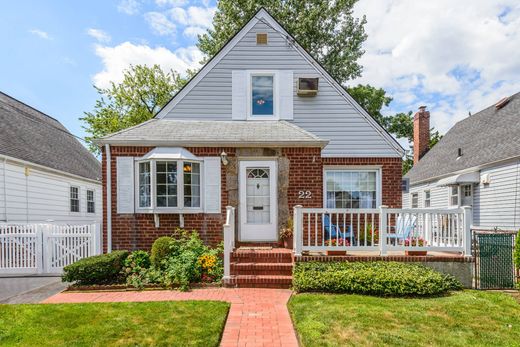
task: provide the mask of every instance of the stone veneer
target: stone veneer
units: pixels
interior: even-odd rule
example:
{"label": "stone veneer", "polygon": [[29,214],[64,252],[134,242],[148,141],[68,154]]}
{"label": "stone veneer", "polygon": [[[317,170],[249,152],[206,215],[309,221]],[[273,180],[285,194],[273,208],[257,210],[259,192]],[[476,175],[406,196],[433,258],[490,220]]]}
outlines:
{"label": "stone veneer", "polygon": [[[274,157],[278,158],[278,218],[280,227],[286,224],[294,206],[299,205],[319,208],[323,206],[323,166],[380,166],[382,170],[382,203],[393,208],[401,208],[401,191],[402,165],[401,158],[322,158],[320,148],[233,148],[211,147],[186,148],[196,156],[219,156],[224,150],[227,154],[229,162],[227,166],[221,165],[221,214],[184,214],[185,229],[198,231],[207,244],[215,245],[222,240],[226,205],[238,207],[238,158],[249,158],[247,159]],[[160,228],[155,227],[153,214],[117,214],[117,202],[116,189],[117,185],[116,160],[117,156],[127,156],[140,157],[154,148],[152,147],[111,146],[112,196],[112,249],[149,249],[156,238],[166,235],[170,235],[179,224],[179,216],[175,214],[160,214]],[[103,193],[103,210],[106,211],[106,153],[102,147]],[[103,245],[106,252],[106,214],[103,214]],[[307,199],[299,199],[298,194],[300,190],[309,191],[313,194]]]}

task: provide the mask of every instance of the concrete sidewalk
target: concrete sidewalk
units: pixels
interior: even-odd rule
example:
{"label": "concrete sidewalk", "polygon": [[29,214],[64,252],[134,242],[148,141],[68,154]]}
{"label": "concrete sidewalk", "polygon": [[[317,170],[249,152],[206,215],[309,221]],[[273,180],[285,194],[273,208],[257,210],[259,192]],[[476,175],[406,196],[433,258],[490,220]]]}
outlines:
{"label": "concrete sidewalk", "polygon": [[66,288],[67,284],[61,282],[61,277],[26,276],[24,277],[4,277],[0,278],[0,303],[4,304],[29,303],[37,303],[61,291]]}

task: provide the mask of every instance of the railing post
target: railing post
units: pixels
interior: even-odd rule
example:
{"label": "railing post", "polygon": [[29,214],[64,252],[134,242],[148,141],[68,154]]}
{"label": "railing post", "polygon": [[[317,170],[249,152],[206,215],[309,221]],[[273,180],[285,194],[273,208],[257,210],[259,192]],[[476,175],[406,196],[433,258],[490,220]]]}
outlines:
{"label": "railing post", "polygon": [[302,205],[296,205],[294,208],[293,224],[294,224],[293,236],[294,248],[294,252],[295,256],[302,256],[303,238],[303,233],[302,228],[303,224],[302,211]]}
{"label": "railing post", "polygon": [[387,253],[387,212],[388,206],[384,205],[382,205],[381,207],[380,205],[379,227],[379,239],[380,255],[384,257]]}
{"label": "railing post", "polygon": [[462,207],[463,211],[463,229],[463,234],[464,240],[463,238],[464,255],[467,256],[471,256],[472,254],[472,241],[471,228],[473,221],[472,207],[470,206],[464,206]]}
{"label": "railing post", "polygon": [[231,206],[226,206],[226,223],[224,226],[224,273],[223,280],[230,280],[230,259],[231,253],[234,249],[235,227],[235,219],[234,212],[235,208]]}

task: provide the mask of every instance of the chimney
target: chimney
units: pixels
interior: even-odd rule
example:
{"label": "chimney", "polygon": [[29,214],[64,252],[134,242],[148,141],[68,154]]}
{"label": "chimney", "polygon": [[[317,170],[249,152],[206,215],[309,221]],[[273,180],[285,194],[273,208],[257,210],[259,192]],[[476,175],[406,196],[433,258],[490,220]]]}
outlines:
{"label": "chimney", "polygon": [[426,106],[420,106],[418,112],[414,116],[414,127],[413,131],[414,137],[413,143],[414,165],[420,160],[429,149],[430,133],[430,112],[426,110]]}

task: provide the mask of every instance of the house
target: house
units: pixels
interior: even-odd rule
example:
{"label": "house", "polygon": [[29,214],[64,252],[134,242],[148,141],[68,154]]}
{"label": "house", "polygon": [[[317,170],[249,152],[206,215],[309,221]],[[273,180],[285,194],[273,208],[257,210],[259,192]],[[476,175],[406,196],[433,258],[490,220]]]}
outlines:
{"label": "house", "polygon": [[473,225],[478,228],[519,229],[520,222],[520,93],[517,93],[455,124],[433,148],[428,151],[430,113],[422,108],[414,115],[414,166],[404,177],[409,180],[409,192],[403,193],[403,208],[441,208],[465,206],[473,206]]}
{"label": "house", "polygon": [[177,227],[197,230],[206,243],[215,244],[223,240],[223,226],[226,221],[226,205],[237,209],[237,238],[241,244],[277,245],[279,231],[293,214],[293,208],[298,205],[316,208],[376,208],[382,205],[401,208],[402,148],[292,37],[267,11],[261,9],[172,99],[154,119],[99,139],[102,152],[104,202],[108,205],[104,218],[105,250],[122,249],[148,249],[157,237],[170,234]]}
{"label": "house", "polygon": [[5,94],[0,92],[0,223],[19,224],[53,222],[57,224],[101,223],[102,209],[101,165],[99,161],[57,120]]}

